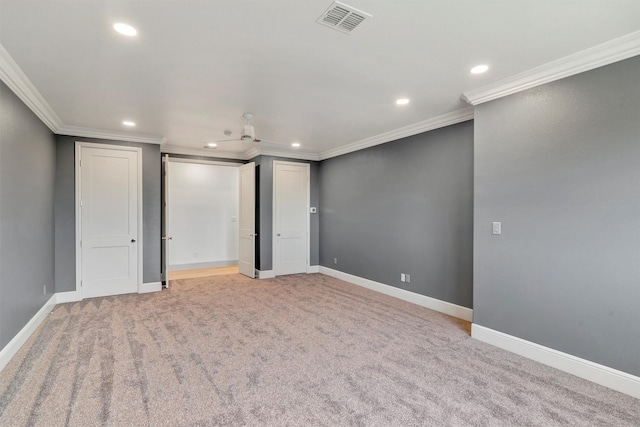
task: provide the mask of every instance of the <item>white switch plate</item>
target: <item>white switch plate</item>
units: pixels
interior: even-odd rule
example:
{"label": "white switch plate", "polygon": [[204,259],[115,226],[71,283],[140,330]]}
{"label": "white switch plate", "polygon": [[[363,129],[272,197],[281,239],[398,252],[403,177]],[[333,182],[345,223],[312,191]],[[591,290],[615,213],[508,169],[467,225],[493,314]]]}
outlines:
{"label": "white switch plate", "polygon": [[406,278],[405,279],[405,274],[403,273],[401,273],[401,282],[405,282]]}
{"label": "white switch plate", "polygon": [[493,222],[492,225],[492,231],[494,235],[501,235],[501,222]]}

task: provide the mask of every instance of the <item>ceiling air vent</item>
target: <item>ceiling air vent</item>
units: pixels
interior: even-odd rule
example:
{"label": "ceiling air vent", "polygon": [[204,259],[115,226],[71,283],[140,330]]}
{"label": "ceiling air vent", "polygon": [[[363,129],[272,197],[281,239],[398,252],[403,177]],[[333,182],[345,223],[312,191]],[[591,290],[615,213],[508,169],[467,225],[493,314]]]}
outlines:
{"label": "ceiling air vent", "polygon": [[371,15],[339,2],[335,1],[318,19],[316,22],[320,24],[337,30],[349,34],[365,20],[372,17]]}

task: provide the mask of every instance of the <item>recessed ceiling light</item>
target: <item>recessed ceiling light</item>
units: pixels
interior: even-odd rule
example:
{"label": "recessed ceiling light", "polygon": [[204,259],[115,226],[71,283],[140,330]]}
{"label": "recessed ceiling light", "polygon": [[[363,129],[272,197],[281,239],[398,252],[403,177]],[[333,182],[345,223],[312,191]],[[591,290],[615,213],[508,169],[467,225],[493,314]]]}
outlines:
{"label": "recessed ceiling light", "polygon": [[291,146],[296,148],[301,146],[301,144],[297,142],[295,142],[291,144]]}
{"label": "recessed ceiling light", "polygon": [[122,124],[126,126],[132,127],[135,126],[135,123],[131,121],[123,121]]}
{"label": "recessed ceiling light", "polygon": [[209,148],[216,148],[217,146],[217,144],[215,143],[208,143],[206,147]]}
{"label": "recessed ceiling light", "polygon": [[401,99],[397,99],[396,102],[397,105],[405,105],[409,104],[410,100],[407,98],[399,98]]}
{"label": "recessed ceiling light", "polygon": [[134,36],[137,34],[137,30],[133,27],[127,24],[121,23],[117,23],[113,25],[114,29],[121,34],[128,36]]}
{"label": "recessed ceiling light", "polygon": [[489,69],[488,65],[479,65],[474,67],[469,71],[473,74],[480,74],[485,72]]}

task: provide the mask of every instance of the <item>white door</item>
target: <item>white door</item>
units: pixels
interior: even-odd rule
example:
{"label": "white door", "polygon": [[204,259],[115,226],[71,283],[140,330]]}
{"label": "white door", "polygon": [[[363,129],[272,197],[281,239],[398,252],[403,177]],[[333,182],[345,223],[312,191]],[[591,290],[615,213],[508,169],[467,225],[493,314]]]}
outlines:
{"label": "white door", "polygon": [[309,164],[293,163],[274,161],[274,228],[274,268],[276,276],[290,274],[303,273],[307,272],[309,245],[308,237],[309,223]]}
{"label": "white door", "polygon": [[139,253],[142,249],[139,242],[140,184],[140,151],[89,147],[81,145],[79,149],[80,153],[79,176],[80,211],[81,291],[83,298],[121,294],[138,292],[139,280]]}
{"label": "white door", "polygon": [[170,243],[172,239],[169,228],[170,224],[169,217],[169,156],[165,155],[163,159],[163,195],[162,220],[162,277],[166,288],[169,288],[170,282],[168,267],[169,263],[169,257]]}
{"label": "white door", "polygon": [[255,163],[252,162],[240,167],[239,170],[239,186],[240,190],[239,203],[239,257],[238,264],[240,273],[253,278],[255,277]]}

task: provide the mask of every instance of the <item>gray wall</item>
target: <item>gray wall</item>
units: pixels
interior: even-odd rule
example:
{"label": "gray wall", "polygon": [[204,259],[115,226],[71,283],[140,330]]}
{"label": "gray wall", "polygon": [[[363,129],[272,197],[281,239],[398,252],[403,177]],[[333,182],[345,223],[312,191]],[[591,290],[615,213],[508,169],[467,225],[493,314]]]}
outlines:
{"label": "gray wall", "polygon": [[143,283],[161,282],[161,166],[160,145],[145,144],[90,138],[67,136],[56,136],[56,160],[55,187],[56,191],[55,212],[55,292],[71,291],[75,290],[75,186],[74,182],[75,160],[75,141],[142,147],[143,178]]}
{"label": "gray wall", "polygon": [[[640,372],[640,56],[477,106],[475,116],[474,320],[477,324],[568,353],[636,375]],[[502,236],[491,235],[491,221],[502,221]]]}
{"label": "gray wall", "polygon": [[[330,159],[320,162],[320,264],[324,266],[431,297],[472,308],[473,148],[473,122],[469,121]],[[411,274],[411,283],[400,282],[400,273]],[[334,264],[334,258],[338,258],[338,265]]]}
{"label": "gray wall", "polygon": [[[54,262],[54,191],[55,141],[52,133],[14,94],[4,83],[0,82],[0,350],[4,347],[26,324],[51,296],[54,290],[53,282]],[[42,293],[46,285],[46,294]]]}
{"label": "gray wall", "polygon": [[[273,254],[272,246],[273,242],[272,235],[273,211],[273,161],[278,160],[310,164],[310,200],[311,206],[319,207],[319,179],[318,175],[319,167],[319,162],[268,156],[258,156],[248,162],[255,162],[257,169],[256,190],[257,194],[256,205],[256,215],[258,219],[256,229],[258,236],[256,244],[257,248],[256,259],[256,268],[262,271],[273,270],[272,262]],[[310,214],[310,265],[319,265],[319,221],[318,214]]]}

